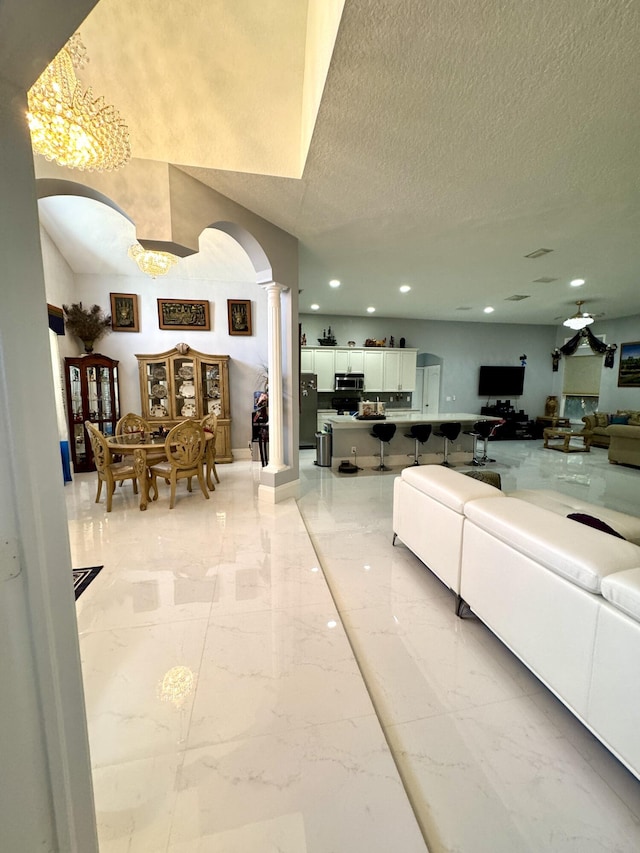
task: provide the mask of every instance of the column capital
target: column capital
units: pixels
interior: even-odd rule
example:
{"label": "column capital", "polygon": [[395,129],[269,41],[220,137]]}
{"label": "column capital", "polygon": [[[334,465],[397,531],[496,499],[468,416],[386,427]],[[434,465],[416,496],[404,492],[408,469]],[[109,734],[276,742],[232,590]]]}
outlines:
{"label": "column capital", "polygon": [[277,290],[279,293],[289,291],[290,288],[286,285],[282,284],[273,281],[269,283],[258,285],[268,292],[273,292]]}

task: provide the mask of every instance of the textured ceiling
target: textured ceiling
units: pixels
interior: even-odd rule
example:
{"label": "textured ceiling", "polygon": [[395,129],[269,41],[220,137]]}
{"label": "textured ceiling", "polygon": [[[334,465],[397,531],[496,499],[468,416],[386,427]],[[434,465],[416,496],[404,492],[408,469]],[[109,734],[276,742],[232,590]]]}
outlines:
{"label": "textured ceiling", "polygon": [[[202,2],[168,3],[103,0],[80,30],[89,50],[93,87],[108,95],[130,122],[135,156],[166,160],[300,238],[302,312],[315,301],[326,314],[363,314],[369,304],[381,315],[492,322],[553,323],[558,316],[573,313],[575,298],[585,299],[586,309],[610,318],[640,313],[640,200],[638,144],[640,137],[640,4],[617,0],[537,0],[533,2],[424,0],[347,0],[302,179],[273,177],[287,172],[273,150],[278,128],[283,127],[282,156],[286,157],[293,97],[283,84],[289,73],[298,81],[302,60],[290,36],[301,31],[306,3]],[[201,22],[203,39],[182,28],[177,12]],[[219,21],[225,21],[223,50],[206,49]],[[254,130],[271,115],[277,127],[264,130],[264,146]],[[110,23],[102,29],[90,26],[103,7]],[[523,256],[543,246],[554,251],[535,261]],[[569,287],[568,280],[580,276],[588,281],[579,291]],[[238,99],[236,80],[254,91]],[[155,59],[149,62],[143,41],[150,37]],[[231,27],[235,7],[246,17]],[[405,297],[397,291],[402,282],[413,286]],[[328,288],[330,277],[343,281],[338,290]],[[216,143],[222,132],[229,136],[222,151]],[[488,303],[496,309],[490,317],[481,312]],[[284,8],[293,9],[291,20],[283,20]],[[529,297],[520,301],[504,301],[515,294]],[[540,277],[556,278],[552,283],[534,283]]]}

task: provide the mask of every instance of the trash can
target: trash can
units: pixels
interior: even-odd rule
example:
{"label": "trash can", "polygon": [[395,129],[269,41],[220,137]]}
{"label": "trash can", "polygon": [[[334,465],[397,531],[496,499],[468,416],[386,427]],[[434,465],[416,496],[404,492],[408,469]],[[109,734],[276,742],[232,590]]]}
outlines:
{"label": "trash can", "polygon": [[331,467],[332,455],[332,434],[329,432],[315,432],[316,444],[316,457],[315,464],[321,467]]}

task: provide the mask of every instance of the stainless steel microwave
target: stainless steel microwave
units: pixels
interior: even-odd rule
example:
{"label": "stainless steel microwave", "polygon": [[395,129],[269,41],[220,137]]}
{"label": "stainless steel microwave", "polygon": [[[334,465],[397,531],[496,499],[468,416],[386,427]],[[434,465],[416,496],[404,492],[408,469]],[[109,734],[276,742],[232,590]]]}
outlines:
{"label": "stainless steel microwave", "polygon": [[335,373],[335,391],[364,391],[364,373]]}

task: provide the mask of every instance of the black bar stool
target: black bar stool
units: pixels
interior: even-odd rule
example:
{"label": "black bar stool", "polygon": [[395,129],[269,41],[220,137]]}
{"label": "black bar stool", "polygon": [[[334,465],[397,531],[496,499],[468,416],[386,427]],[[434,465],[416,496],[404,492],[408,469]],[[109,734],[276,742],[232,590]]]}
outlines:
{"label": "black bar stool", "polygon": [[396,431],[396,424],[378,423],[373,425],[370,435],[376,438],[380,441],[380,465],[372,470],[387,471],[392,470],[384,464],[384,445],[391,441]]}
{"label": "black bar stool", "polygon": [[489,462],[495,462],[496,460],[487,456],[488,443],[488,439],[494,436],[497,430],[506,422],[502,420],[497,422],[483,422],[489,425],[485,429],[487,434],[483,438],[484,446],[483,455],[480,459],[480,463],[483,465]]}
{"label": "black bar stool", "polygon": [[461,422],[446,422],[440,424],[439,429],[434,434],[444,439],[444,459],[440,464],[449,467],[454,467],[448,462],[449,442],[458,438],[461,430]]}
{"label": "black bar stool", "polygon": [[[429,439],[432,431],[432,425],[428,424],[416,424],[411,427],[409,432],[405,433],[405,437],[415,440],[414,460],[412,464],[415,465],[419,465],[418,458],[422,455],[419,452],[419,444],[422,445]],[[407,456],[411,456],[413,454],[407,454]]]}
{"label": "black bar stool", "polygon": [[[485,461],[495,461],[486,459],[486,441],[493,428],[494,424],[488,421],[479,421],[474,424],[472,429],[463,433],[473,438],[473,457],[470,464],[474,466],[485,466]],[[478,444],[480,440],[484,440],[484,458],[479,455]]]}

